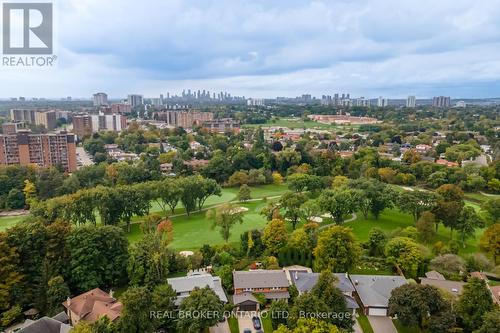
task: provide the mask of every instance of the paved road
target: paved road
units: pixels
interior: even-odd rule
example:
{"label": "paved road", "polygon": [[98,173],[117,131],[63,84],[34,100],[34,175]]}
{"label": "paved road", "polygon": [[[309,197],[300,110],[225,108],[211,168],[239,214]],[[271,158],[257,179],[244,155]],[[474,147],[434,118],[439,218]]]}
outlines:
{"label": "paved road", "polygon": [[223,322],[218,324],[218,325],[209,328],[210,333],[230,333],[230,329],[227,320]]}
{"label": "paved road", "polygon": [[81,166],[87,166],[95,164],[92,161],[89,156],[86,152],[83,147],[76,147],[76,150],[77,158],[81,164]]}
{"label": "paved road", "polygon": [[398,333],[390,317],[380,316],[367,316],[368,319],[373,329],[374,333]]}

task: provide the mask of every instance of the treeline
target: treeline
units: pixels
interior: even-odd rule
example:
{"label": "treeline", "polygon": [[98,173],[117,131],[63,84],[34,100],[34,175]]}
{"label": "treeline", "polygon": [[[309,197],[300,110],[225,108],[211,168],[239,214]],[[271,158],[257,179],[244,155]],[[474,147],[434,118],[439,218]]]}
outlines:
{"label": "treeline", "polygon": [[176,207],[180,202],[188,215],[194,211],[202,209],[209,196],[216,195],[221,195],[221,188],[214,180],[204,178],[199,175],[159,181],[154,181],[131,185],[124,185],[112,187],[99,186],[89,189],[80,190],[72,194],[62,196],[39,202],[33,202],[30,210],[33,216],[41,218],[49,224],[59,219],[67,221],[80,225],[88,223],[96,224],[98,215],[102,224],[107,225],[116,225],[121,222],[129,226],[133,215],[144,216],[148,214],[154,199],[162,209],[164,214],[174,213]]}

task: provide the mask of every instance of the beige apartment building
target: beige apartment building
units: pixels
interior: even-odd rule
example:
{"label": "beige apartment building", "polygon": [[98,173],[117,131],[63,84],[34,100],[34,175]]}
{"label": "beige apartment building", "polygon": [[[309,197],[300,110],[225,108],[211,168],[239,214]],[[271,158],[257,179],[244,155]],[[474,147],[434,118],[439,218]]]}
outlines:
{"label": "beige apartment building", "polygon": [[75,139],[73,134],[63,132],[56,134],[33,134],[28,131],[20,131],[15,134],[7,135],[0,135],[0,165],[25,165],[34,164],[43,167],[55,166],[59,165],[68,172],[72,172],[77,169]]}
{"label": "beige apartment building", "polygon": [[57,122],[56,111],[54,110],[47,110],[25,109],[10,109],[10,117],[13,122],[26,122],[24,123],[40,126],[40,125],[44,126],[48,131],[53,130],[56,126]]}

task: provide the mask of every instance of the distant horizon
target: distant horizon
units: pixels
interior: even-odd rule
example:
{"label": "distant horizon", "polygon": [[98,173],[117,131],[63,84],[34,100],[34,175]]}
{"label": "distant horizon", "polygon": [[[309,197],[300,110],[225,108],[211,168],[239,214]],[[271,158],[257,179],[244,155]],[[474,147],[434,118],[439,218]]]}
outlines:
{"label": "distant horizon", "polygon": [[0,62],[0,92],[6,96],[69,96],[77,92],[81,96],[91,96],[94,91],[105,91],[110,96],[126,96],[126,91],[136,91],[145,96],[153,96],[183,87],[199,90],[209,86],[213,91],[228,90],[234,95],[273,99],[277,96],[298,96],[303,92],[317,96],[345,91],[354,96],[393,96],[404,99],[409,95],[431,97],[440,95],[463,99],[488,98],[500,95],[500,6],[493,0],[474,2],[463,0],[411,0],[402,2],[395,0],[331,0],[278,0],[274,1],[222,0],[218,1],[186,0],[106,0],[76,0],[54,1],[46,0],[54,5],[54,43],[55,66],[48,68],[9,67]]}

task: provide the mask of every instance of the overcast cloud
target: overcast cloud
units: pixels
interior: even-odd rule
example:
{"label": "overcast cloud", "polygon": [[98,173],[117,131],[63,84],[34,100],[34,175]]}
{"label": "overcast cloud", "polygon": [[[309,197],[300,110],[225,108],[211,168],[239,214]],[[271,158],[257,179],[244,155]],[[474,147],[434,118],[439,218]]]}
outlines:
{"label": "overcast cloud", "polygon": [[122,97],[129,93],[141,93],[147,96],[155,96],[168,91],[177,93],[186,88],[216,91],[226,90],[234,94],[259,97],[293,96],[308,93],[319,96],[336,92],[349,92],[355,96],[373,97],[377,96],[402,97],[412,94],[422,97],[443,94],[455,97],[499,97],[500,86],[500,0],[494,0],[398,0],[321,1],[289,0],[141,0],[56,0],[55,5],[57,67],[51,70],[25,70],[0,68],[0,96],[86,97],[97,91],[104,91],[114,97]]}

